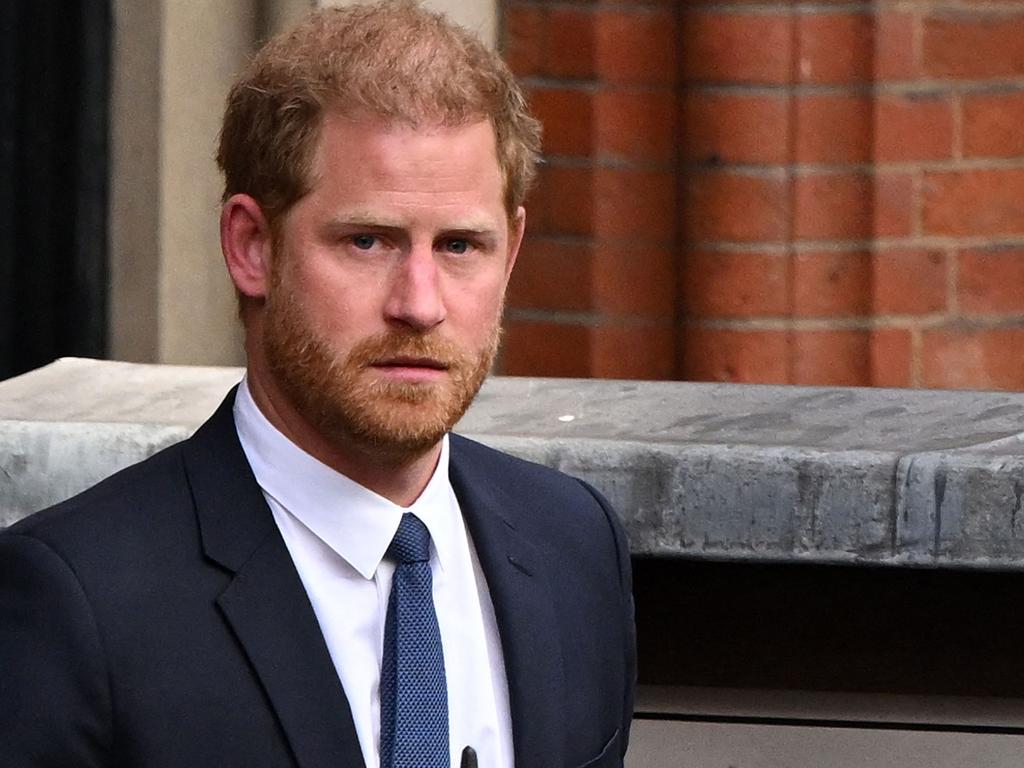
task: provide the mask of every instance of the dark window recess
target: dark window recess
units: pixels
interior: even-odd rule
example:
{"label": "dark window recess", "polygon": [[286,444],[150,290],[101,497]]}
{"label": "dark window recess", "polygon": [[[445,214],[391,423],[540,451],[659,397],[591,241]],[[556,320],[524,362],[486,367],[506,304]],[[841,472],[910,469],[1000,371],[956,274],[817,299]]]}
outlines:
{"label": "dark window recess", "polygon": [[648,684],[859,692],[1024,697],[1024,624],[1019,615],[1024,582],[1023,573],[774,564],[769,565],[638,558],[634,560],[640,682]]}
{"label": "dark window recess", "polygon": [[68,355],[103,356],[106,352],[108,120],[111,25],[110,0],[6,0],[0,4],[0,378],[6,378]]}

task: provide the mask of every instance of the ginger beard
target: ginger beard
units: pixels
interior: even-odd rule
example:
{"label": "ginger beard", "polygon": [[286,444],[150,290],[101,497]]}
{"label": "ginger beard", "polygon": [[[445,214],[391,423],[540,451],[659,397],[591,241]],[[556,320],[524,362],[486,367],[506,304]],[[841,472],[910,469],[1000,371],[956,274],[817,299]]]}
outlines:
{"label": "ginger beard", "polygon": [[[384,460],[399,461],[415,458],[433,447],[460,419],[479,390],[490,368],[500,342],[500,306],[485,344],[480,350],[466,350],[434,333],[386,331],[361,340],[346,354],[340,354],[309,320],[302,301],[282,275],[281,259],[273,260],[271,288],[264,307],[263,351],[273,378],[299,414],[327,440],[337,446],[355,444]],[[418,383],[389,380],[375,371],[372,364],[400,357],[429,358],[446,366],[446,376],[437,382]]]}

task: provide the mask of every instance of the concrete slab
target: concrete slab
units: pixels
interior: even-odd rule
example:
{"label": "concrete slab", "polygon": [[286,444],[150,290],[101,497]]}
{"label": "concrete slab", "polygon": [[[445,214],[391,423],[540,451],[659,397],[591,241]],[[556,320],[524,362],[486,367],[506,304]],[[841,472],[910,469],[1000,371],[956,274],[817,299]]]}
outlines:
{"label": "concrete slab", "polygon": [[[456,429],[491,445],[585,478],[606,493],[623,516],[634,553],[659,556],[995,568],[1024,567],[1024,520],[1021,516],[1024,471],[1024,394],[1012,393],[772,386],[492,377]],[[241,369],[158,366],[67,358],[26,375],[0,383],[0,526],[88,486],[104,475],[194,431],[241,375]]]}

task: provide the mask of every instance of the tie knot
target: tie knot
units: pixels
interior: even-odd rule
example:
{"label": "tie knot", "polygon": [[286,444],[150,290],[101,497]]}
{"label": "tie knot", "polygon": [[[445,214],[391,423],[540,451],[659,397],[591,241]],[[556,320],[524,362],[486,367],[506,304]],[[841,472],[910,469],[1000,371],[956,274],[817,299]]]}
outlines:
{"label": "tie knot", "polygon": [[429,560],[429,554],[430,534],[425,525],[414,515],[410,513],[404,513],[397,531],[387,551],[389,557],[399,563],[423,562]]}

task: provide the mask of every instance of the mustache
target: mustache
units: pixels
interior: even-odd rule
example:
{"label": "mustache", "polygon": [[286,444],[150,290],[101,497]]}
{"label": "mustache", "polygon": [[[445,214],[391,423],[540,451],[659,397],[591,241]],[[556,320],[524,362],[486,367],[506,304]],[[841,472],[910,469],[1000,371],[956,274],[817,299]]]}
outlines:
{"label": "mustache", "polygon": [[380,333],[362,340],[351,351],[348,356],[348,364],[360,367],[367,367],[389,361],[407,359],[429,361],[447,368],[455,367],[469,363],[467,355],[454,343],[439,336],[392,332]]}

